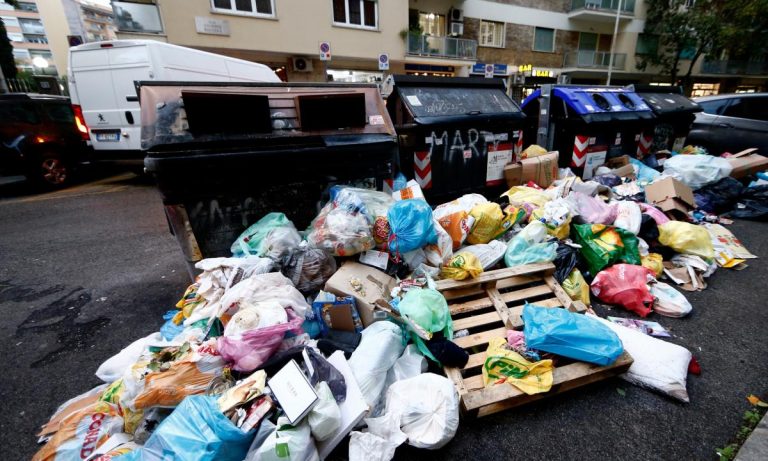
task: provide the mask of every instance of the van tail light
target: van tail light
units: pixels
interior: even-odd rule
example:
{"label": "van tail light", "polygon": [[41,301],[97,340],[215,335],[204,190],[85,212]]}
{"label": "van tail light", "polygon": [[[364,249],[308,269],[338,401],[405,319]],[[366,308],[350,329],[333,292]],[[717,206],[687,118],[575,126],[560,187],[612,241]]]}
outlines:
{"label": "van tail light", "polygon": [[91,140],[90,139],[88,127],[83,116],[83,113],[80,105],[72,105],[73,110],[75,115],[75,123],[80,134],[82,139],[85,141]]}

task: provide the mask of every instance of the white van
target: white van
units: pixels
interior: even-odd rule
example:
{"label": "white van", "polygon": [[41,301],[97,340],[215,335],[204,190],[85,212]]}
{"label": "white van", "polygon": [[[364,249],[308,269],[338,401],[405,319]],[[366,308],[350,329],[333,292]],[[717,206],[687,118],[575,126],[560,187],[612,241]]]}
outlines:
{"label": "white van", "polygon": [[68,80],[70,94],[79,130],[90,133],[90,140],[95,151],[94,161],[113,161],[141,165],[144,157],[140,144],[141,134],[140,109],[133,81],[144,80],[168,81],[243,82],[281,82],[276,74],[265,65],[151,40],[116,40],[90,43],[70,48],[69,55]]}

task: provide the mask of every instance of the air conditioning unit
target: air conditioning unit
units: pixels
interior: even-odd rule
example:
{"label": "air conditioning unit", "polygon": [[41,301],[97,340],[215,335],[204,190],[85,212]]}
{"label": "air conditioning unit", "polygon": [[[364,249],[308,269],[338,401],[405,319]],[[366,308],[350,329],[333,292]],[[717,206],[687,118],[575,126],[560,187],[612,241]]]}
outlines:
{"label": "air conditioning unit", "polygon": [[310,72],[313,70],[312,61],[309,59],[301,57],[292,57],[293,70],[296,72]]}
{"label": "air conditioning unit", "polygon": [[463,22],[463,11],[459,9],[451,8],[449,12],[450,20],[452,22]]}
{"label": "air conditioning unit", "polygon": [[570,84],[571,80],[571,76],[568,74],[561,74],[558,76],[557,83],[560,84]]}
{"label": "air conditioning unit", "polygon": [[451,23],[450,31],[450,35],[454,36],[458,36],[463,35],[464,24],[462,23],[457,23],[453,22],[455,23]]}

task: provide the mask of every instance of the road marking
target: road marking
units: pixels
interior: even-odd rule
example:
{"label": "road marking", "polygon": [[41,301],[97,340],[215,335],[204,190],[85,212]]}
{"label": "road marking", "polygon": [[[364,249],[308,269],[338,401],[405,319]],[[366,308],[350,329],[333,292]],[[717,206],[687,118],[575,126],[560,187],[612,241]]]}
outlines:
{"label": "road marking", "polygon": [[134,178],[136,174],[130,173],[124,173],[122,174],[80,185],[58,191],[27,197],[0,201],[0,204],[19,203],[27,203],[57,199],[66,198],[73,198],[85,196],[96,195],[118,192],[128,189],[130,186],[118,184],[114,183]]}

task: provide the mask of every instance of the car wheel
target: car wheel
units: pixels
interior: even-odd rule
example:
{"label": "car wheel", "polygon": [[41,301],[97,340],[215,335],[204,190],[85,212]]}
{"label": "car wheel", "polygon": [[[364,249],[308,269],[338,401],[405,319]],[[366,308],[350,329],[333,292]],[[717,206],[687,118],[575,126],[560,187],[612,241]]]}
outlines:
{"label": "car wheel", "polygon": [[70,168],[66,165],[59,155],[48,153],[42,155],[38,161],[36,170],[32,179],[41,185],[47,187],[55,188],[64,186],[69,182],[71,174]]}

